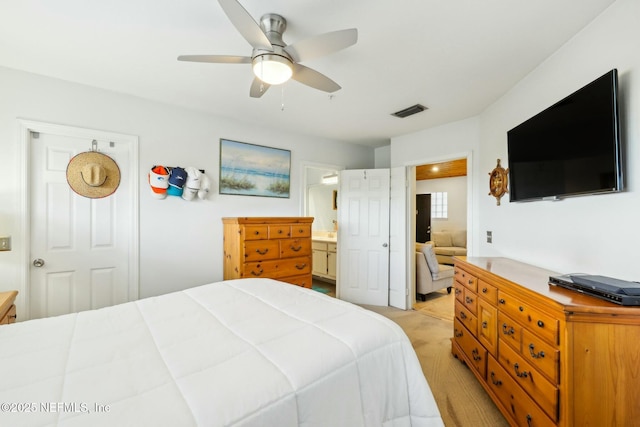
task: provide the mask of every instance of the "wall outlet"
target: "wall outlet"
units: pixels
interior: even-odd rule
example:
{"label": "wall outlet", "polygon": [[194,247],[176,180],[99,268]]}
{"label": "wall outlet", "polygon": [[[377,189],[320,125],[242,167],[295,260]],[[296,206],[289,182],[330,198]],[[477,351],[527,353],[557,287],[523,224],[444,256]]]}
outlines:
{"label": "wall outlet", "polygon": [[492,231],[487,231],[486,234],[487,243],[492,243]]}
{"label": "wall outlet", "polygon": [[0,251],[10,251],[11,249],[11,238],[10,236],[8,237],[0,237]]}

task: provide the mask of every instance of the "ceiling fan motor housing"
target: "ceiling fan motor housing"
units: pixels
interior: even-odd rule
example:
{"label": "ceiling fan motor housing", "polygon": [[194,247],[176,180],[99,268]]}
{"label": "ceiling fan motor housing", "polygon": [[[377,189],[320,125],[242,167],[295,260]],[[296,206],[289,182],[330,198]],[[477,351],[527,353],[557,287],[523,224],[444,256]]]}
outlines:
{"label": "ceiling fan motor housing", "polygon": [[284,32],[287,26],[287,22],[285,18],[277,14],[269,13],[262,16],[260,20],[260,26],[271,43],[282,48],[286,46],[282,38]]}
{"label": "ceiling fan motor housing", "polygon": [[287,22],[285,18],[277,14],[270,13],[262,16],[260,20],[260,26],[263,31],[273,46],[273,50],[254,48],[252,54],[252,63],[254,68],[258,62],[262,61],[275,60],[282,63],[282,61],[275,57],[284,58],[291,67],[294,61],[284,49],[286,45],[283,40],[282,36],[287,26]]}

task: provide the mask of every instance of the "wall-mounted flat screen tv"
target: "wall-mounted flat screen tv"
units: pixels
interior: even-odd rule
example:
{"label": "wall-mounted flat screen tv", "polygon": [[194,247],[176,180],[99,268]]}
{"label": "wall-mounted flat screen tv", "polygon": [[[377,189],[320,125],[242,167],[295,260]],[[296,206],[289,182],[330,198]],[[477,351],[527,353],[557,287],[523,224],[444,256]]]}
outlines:
{"label": "wall-mounted flat screen tv", "polygon": [[509,194],[511,202],[545,199],[553,200],[571,196],[623,191],[623,182],[619,118],[617,103],[618,71],[614,69],[507,132],[508,141]]}

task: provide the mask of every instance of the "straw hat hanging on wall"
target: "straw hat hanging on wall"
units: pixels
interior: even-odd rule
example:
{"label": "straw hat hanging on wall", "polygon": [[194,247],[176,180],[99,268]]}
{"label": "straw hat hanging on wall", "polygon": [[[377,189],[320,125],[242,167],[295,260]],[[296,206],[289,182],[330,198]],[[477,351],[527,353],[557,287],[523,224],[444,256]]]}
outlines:
{"label": "straw hat hanging on wall", "polygon": [[101,198],[106,197],[114,193],[118,187],[120,182],[120,169],[114,160],[110,157],[102,153],[95,151],[90,151],[81,153],[73,157],[68,164],[66,173],[67,177],[67,181],[73,191],[82,196],[89,198]]}

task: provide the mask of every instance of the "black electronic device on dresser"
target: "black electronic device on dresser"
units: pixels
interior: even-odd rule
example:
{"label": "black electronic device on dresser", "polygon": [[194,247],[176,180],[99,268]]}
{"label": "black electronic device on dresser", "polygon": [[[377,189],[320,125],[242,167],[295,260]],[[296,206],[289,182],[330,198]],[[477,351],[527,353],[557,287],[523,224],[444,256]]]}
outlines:
{"label": "black electronic device on dresser", "polygon": [[549,284],[558,286],[592,296],[621,305],[628,306],[640,306],[640,283],[596,275],[589,275],[580,273],[549,277]]}
{"label": "black electronic device on dresser", "polygon": [[571,196],[616,192],[623,190],[623,166],[618,108],[618,85],[617,70],[614,69],[507,132],[508,141],[509,193],[511,202],[534,200],[554,200]]}

